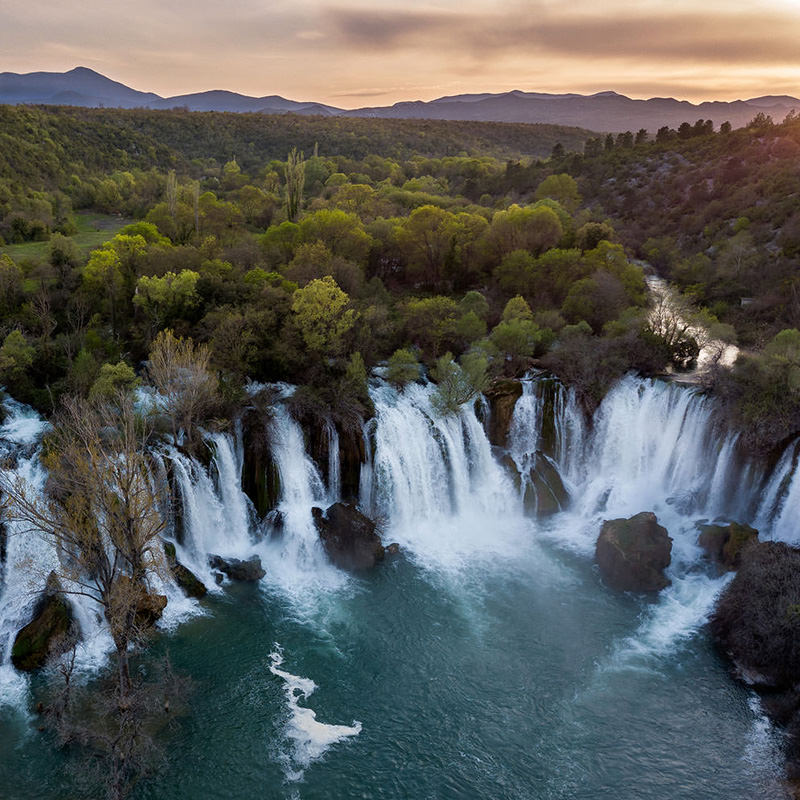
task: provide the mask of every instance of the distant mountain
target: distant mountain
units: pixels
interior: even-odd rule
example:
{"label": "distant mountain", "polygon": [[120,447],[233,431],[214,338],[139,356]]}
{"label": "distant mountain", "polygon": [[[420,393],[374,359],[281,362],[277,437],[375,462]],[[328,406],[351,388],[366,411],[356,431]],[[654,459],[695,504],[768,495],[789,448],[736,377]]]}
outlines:
{"label": "distant mountain", "polygon": [[427,102],[404,102],[385,107],[365,108],[343,112],[347,115],[392,118],[404,117],[474,121],[496,121],[557,124],[582,127],[598,131],[616,132],[644,128],[652,132],[665,125],[676,127],[683,122],[694,122],[699,119],[712,119],[717,126],[727,120],[735,127],[745,126],[758,112],[770,113],[778,122],[792,109],[800,110],[800,99],[787,96],[771,96],[742,101],[692,103],[671,98],[653,98],[646,100],[636,100],[611,91],[591,95],[565,94],[559,95],[513,91],[499,94],[451,96]]}
{"label": "distant mountain", "polygon": [[0,74],[0,104],[37,104],[103,107],[168,109],[178,107],[199,111],[221,111],[328,115],[341,113],[341,109],[311,102],[297,102],[274,95],[257,98],[222,90],[216,90],[165,98],[156,94],[137,91],[85,67],[78,67],[64,73],[39,72],[24,74],[5,72]]}
{"label": "distant mountain", "polygon": [[0,73],[0,104],[47,104],[161,109],[184,108],[194,111],[254,112],[272,114],[290,113],[329,116],[340,115],[361,117],[541,123],[575,126],[601,132],[646,129],[652,132],[665,125],[676,127],[683,122],[710,118],[717,126],[727,120],[735,127],[745,126],[758,112],[768,113],[778,122],[793,109],[800,111],[800,99],[786,95],[772,95],[730,102],[715,101],[696,104],[671,98],[632,99],[612,91],[583,95],[573,93],[555,94],[515,91],[503,93],[481,93],[447,96],[428,102],[419,101],[401,102],[388,106],[345,110],[320,103],[291,101],[276,95],[252,97],[224,90],[216,90],[164,98],[152,93],[139,92],[85,67],[79,67],[64,73]]}
{"label": "distant mountain", "polygon": [[8,72],[0,73],[0,102],[10,104],[63,104],[92,107],[102,106],[132,108],[150,105],[163,99],[156,94],[137,91],[85,67],[77,67],[65,73],[39,72],[20,74]]}

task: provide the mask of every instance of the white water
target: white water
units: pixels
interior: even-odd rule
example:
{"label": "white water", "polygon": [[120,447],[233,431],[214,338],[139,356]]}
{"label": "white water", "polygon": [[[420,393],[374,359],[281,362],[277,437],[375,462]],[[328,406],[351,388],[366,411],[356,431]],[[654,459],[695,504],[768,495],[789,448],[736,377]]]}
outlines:
{"label": "white water", "polygon": [[347,582],[346,576],[331,565],[323,549],[312,514],[312,507],[326,508],[332,502],[331,496],[314,461],[306,452],[302,429],[282,403],[274,405],[270,429],[270,444],[280,477],[281,495],[277,509],[282,519],[282,532],[274,533],[261,547],[268,582],[289,595],[296,597],[317,591],[341,587]]}
{"label": "white water", "polygon": [[362,723],[354,720],[351,726],[344,725],[326,724],[318,721],[315,712],[311,709],[300,705],[300,701],[306,701],[318,687],[311,679],[297,676],[279,668],[284,660],[282,648],[276,643],[270,655],[270,672],[283,680],[288,712],[288,717],[285,724],[284,734],[291,744],[291,751],[282,758],[287,779],[291,781],[301,780],[305,769],[313,762],[321,758],[331,746],[350,737],[357,736],[362,730]]}
{"label": "white water", "polygon": [[478,559],[497,555],[511,558],[528,548],[527,525],[521,515],[517,496],[509,477],[493,457],[488,439],[471,406],[465,405],[457,415],[439,416],[431,406],[432,387],[411,384],[400,394],[386,385],[372,391],[376,412],[373,454],[369,485],[362,488],[362,504],[368,512],[386,521],[385,540],[396,541],[415,555],[422,566],[456,569]]}

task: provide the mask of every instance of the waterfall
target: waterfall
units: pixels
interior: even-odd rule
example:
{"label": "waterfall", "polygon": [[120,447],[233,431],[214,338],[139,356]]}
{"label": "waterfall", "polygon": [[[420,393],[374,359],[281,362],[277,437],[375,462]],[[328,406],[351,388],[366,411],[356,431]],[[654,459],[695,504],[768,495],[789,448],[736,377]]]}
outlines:
{"label": "waterfall", "polygon": [[236,558],[248,558],[254,550],[249,502],[241,488],[242,450],[235,437],[229,434],[216,433],[207,435],[205,441],[212,451],[211,468],[207,469],[195,459],[190,457],[173,447],[168,448],[165,455],[171,465],[179,495],[182,520],[182,537],[173,531],[179,561],[189,568],[211,589],[216,585],[208,563],[208,555],[213,554]]}
{"label": "waterfall", "polygon": [[494,457],[483,427],[468,403],[456,414],[442,416],[433,409],[431,402],[433,386],[412,384],[400,393],[385,384],[372,389],[371,396],[376,409],[371,467],[362,471],[362,505],[368,513],[385,521],[384,539],[395,540],[416,555],[425,566],[434,563],[447,567],[458,567],[471,557],[500,553],[510,555],[516,545],[523,547],[521,534],[526,525],[521,516],[519,503],[511,481]]}
{"label": "waterfall", "polygon": [[282,590],[293,593],[317,586],[339,586],[347,580],[331,565],[324,552],[312,514],[312,507],[327,508],[333,495],[326,486],[317,466],[307,452],[302,429],[283,402],[277,402],[273,408],[273,417],[270,424],[270,445],[280,477],[281,494],[277,509],[280,522],[262,549],[268,581],[276,583]]}
{"label": "waterfall", "polygon": [[326,420],[325,429],[325,433],[327,438],[328,452],[328,474],[327,478],[328,498],[329,503],[333,503],[339,500],[341,493],[341,477],[339,436],[336,427],[331,420]]}

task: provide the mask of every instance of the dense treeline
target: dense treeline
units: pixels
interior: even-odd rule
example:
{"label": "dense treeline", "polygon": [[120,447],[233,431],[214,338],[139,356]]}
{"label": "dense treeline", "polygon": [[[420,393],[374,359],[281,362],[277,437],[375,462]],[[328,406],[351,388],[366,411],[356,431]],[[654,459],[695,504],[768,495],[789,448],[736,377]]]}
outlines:
{"label": "dense treeline", "polygon": [[[685,291],[678,312],[729,339],[760,347],[784,328],[796,327],[794,230],[800,174],[794,154],[800,151],[800,124],[793,116],[779,126],[762,117],[745,130],[715,132],[703,121],[650,137],[643,131],[574,144],[576,131],[545,126],[498,125],[77,109],[1,108],[7,144],[0,157],[0,233],[7,242],[50,240],[45,257],[27,257],[19,247],[0,261],[0,301],[3,317],[0,378],[11,392],[45,410],[61,393],[88,395],[134,379],[160,329],[206,343],[231,400],[246,380],[288,380],[305,385],[296,402],[348,420],[370,412],[365,380],[369,367],[387,361],[390,379],[412,380],[424,365],[454,397],[442,397],[445,408],[482,387],[491,375],[514,373],[539,362],[573,384],[587,407],[595,405],[613,380],[631,368],[648,373],[691,362],[697,353],[696,333],[652,320],[641,267],[629,260],[631,253],[647,259]],[[75,208],[137,218],[86,257],[73,242]],[[730,387],[721,376],[717,384],[747,426],[756,431],[768,411],[742,400],[753,381],[772,381],[770,369],[746,368],[753,355],[743,359]],[[549,147],[549,159],[498,159],[497,154],[540,150]],[[782,412],[781,436],[799,428],[793,408]]]}

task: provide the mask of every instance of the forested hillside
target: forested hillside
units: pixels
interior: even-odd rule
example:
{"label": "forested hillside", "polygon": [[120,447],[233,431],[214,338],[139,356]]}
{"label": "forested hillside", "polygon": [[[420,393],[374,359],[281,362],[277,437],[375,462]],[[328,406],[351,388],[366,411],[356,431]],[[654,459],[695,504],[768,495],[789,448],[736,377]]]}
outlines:
{"label": "forested hillside", "polygon": [[[485,387],[489,378],[518,373],[536,363],[556,371],[591,409],[615,379],[631,368],[647,374],[691,364],[699,349],[698,330],[760,350],[781,331],[800,326],[797,284],[800,123],[794,116],[779,126],[761,115],[747,130],[714,132],[704,121],[661,130],[652,142],[644,131],[597,139],[577,130],[541,126],[257,116],[231,114],[1,107],[0,234],[7,245],[0,276],[3,319],[0,378],[13,395],[46,410],[61,393],[95,395],[135,381],[155,336],[165,328],[207,344],[231,403],[246,380],[288,380],[307,387],[296,396],[310,411],[354,419],[371,411],[365,383],[369,368],[388,360],[389,377],[400,383],[416,378],[424,365],[442,388],[442,403],[451,408]],[[800,403],[792,376],[800,345],[790,332],[733,371],[716,374],[716,389],[729,398],[738,420],[766,449],[799,428]],[[629,257],[645,258],[682,289],[680,316],[693,320],[693,329],[669,330],[652,322],[642,268]],[[89,210],[110,220],[108,242],[88,255],[76,244],[77,210]],[[768,386],[772,401],[754,404]]]}

